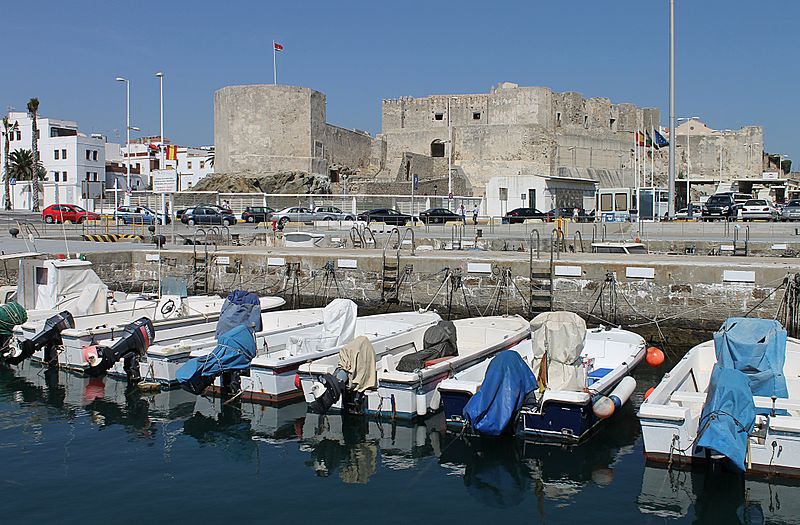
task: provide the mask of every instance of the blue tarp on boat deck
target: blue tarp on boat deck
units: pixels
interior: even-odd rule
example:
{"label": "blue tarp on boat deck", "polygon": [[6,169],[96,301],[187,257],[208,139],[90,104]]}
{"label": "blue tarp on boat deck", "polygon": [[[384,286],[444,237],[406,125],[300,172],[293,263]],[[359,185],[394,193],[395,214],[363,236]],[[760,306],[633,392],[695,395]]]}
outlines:
{"label": "blue tarp on boat deck", "polygon": [[248,369],[252,360],[256,354],[256,344],[251,330],[247,326],[241,325],[218,337],[217,345],[211,353],[203,357],[190,359],[176,371],[176,379],[182,386],[191,384],[201,377],[215,377],[220,375],[224,372]]}
{"label": "blue tarp on boat deck", "polygon": [[698,425],[698,437],[696,444],[698,450],[708,449],[727,457],[733,465],[743,472],[747,469],[745,464],[748,438],[753,429],[756,415],[754,403],[747,374],[732,368],[724,368],[718,364],[713,369],[705,402]]}
{"label": "blue tarp on boat deck", "polygon": [[255,332],[262,331],[261,311],[260,300],[256,294],[242,290],[233,290],[227,297],[221,309],[218,323],[216,329],[216,335],[219,336],[226,333],[235,327],[241,325],[245,325]]}
{"label": "blue tarp on boat deck", "polygon": [[490,362],[480,390],[467,402],[462,414],[475,430],[482,434],[496,436],[501,434],[520,409],[527,395],[537,389],[537,383],[532,371],[519,354],[512,350],[507,350],[497,354]]}
{"label": "blue tarp on boat deck", "polygon": [[746,318],[730,318],[723,323],[720,330],[713,335],[717,362],[722,368],[732,368],[743,372],[747,377],[753,395],[769,397],[774,395],[780,398],[787,398],[788,394],[785,377],[783,373],[784,368],[787,337],[786,331],[777,320]]}

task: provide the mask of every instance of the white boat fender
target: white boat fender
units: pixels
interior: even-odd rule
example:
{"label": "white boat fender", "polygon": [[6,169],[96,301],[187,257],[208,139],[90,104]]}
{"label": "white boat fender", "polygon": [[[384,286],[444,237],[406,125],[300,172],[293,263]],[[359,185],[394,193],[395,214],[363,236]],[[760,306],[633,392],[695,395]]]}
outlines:
{"label": "white boat fender", "polygon": [[611,417],[617,409],[621,407],[628,400],[635,389],[636,383],[634,378],[626,375],[614,389],[608,397],[600,395],[596,396],[593,400],[592,408],[594,415],[600,419],[605,419]]}

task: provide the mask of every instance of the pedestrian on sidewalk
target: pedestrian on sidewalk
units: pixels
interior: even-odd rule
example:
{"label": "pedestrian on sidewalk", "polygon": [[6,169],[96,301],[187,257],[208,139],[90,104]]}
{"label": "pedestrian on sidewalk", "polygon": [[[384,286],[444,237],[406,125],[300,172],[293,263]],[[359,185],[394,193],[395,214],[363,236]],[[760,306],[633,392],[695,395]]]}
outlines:
{"label": "pedestrian on sidewalk", "polygon": [[463,224],[466,225],[466,222],[465,207],[463,203],[460,206],[460,213],[462,220]]}
{"label": "pedestrian on sidewalk", "polygon": [[479,209],[477,204],[475,204],[472,211],[473,224],[477,226],[477,222],[479,213]]}

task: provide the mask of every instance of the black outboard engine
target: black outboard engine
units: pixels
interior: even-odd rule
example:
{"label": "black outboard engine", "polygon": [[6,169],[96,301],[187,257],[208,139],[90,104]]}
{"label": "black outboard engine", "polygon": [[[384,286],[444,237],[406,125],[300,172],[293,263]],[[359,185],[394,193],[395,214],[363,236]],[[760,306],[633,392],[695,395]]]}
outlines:
{"label": "black outboard engine", "polygon": [[71,313],[67,311],[63,311],[53,316],[46,320],[43,329],[32,338],[22,341],[19,345],[18,353],[9,355],[4,360],[11,364],[18,364],[30,357],[41,348],[45,348],[44,362],[49,363],[55,358],[55,347],[62,345],[61,332],[66,329],[75,328],[75,322]]}
{"label": "black outboard engine", "polygon": [[138,383],[141,379],[139,364],[140,358],[145,355],[146,351],[154,339],[155,333],[153,325],[150,319],[146,317],[142,317],[126,326],[118,340],[111,346],[92,346],[84,348],[84,356],[89,366],[86,371],[89,376],[98,376],[106,373],[120,359],[124,359],[124,368],[129,382]]}
{"label": "black outboard engine", "polygon": [[321,376],[312,384],[312,394],[316,400],[309,405],[313,411],[324,414],[346,393],[348,382],[348,375],[346,371],[341,368],[336,368],[333,374],[325,374]]}

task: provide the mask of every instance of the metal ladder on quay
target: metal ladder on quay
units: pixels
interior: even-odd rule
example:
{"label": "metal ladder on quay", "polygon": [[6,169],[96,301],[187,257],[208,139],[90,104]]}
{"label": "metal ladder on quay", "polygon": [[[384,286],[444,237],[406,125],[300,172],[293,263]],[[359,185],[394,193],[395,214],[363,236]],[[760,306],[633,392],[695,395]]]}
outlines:
{"label": "metal ladder on quay", "polygon": [[551,265],[546,269],[539,269],[534,266],[534,251],[537,261],[540,257],[540,235],[538,230],[532,229],[529,239],[529,283],[530,287],[529,306],[529,314],[532,317],[539,313],[552,310],[553,303],[552,294],[553,289],[552,280],[552,248],[551,251]]}
{"label": "metal ladder on quay", "polygon": [[[197,229],[194,234],[193,251],[193,262],[192,285],[193,293],[196,295],[200,294],[207,295],[209,291],[208,280],[208,259],[209,255],[208,248],[208,233],[202,229]],[[197,244],[196,240],[197,234],[202,232],[204,236],[203,250],[202,254],[198,255]]]}
{"label": "metal ladder on quay", "polygon": [[[406,236],[410,234],[411,238],[411,256],[415,255],[415,235],[412,228],[407,228],[401,236],[399,229],[395,227],[391,231],[385,242],[383,249],[382,258],[381,297],[382,302],[388,304],[399,304],[399,293],[403,278],[406,272],[401,274],[401,252]],[[393,237],[396,237],[397,241],[395,247],[395,257],[391,261],[387,259],[387,250]]]}
{"label": "metal ladder on quay", "polygon": [[745,235],[743,243],[739,241],[739,235],[740,229],[739,225],[734,226],[733,239],[733,256],[748,256],[749,252],[749,238],[750,236],[749,225],[745,225]]}

